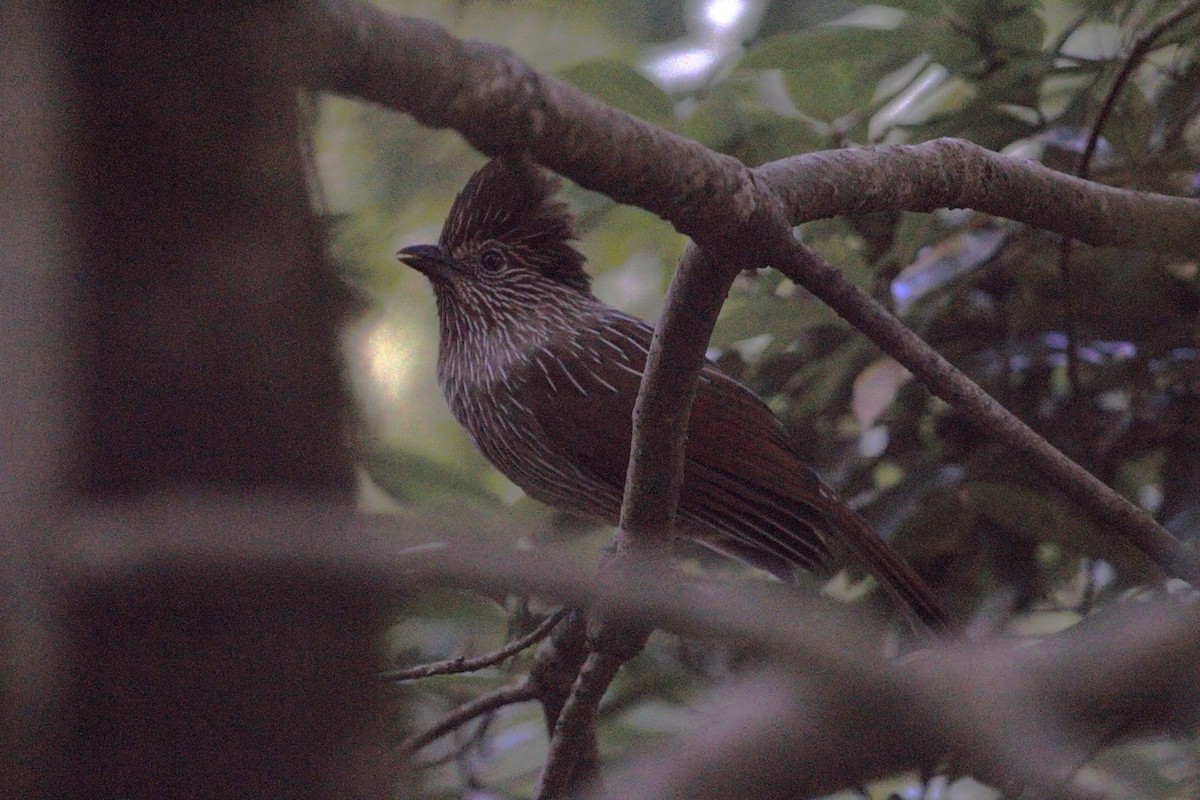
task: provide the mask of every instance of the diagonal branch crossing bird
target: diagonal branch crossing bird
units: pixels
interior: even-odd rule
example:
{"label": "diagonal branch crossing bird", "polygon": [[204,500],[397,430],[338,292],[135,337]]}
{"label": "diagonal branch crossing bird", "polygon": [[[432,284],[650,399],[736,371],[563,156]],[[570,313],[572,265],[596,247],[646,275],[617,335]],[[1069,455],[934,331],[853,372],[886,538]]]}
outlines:
{"label": "diagonal branch crossing bird", "polygon": [[[632,435],[632,416],[653,330],[649,324],[600,302],[591,292],[583,257],[571,244],[576,234],[568,206],[556,196],[559,182],[524,158],[497,158],[473,175],[455,200],[437,244],[406,247],[398,258],[427,276],[435,291],[440,323],[438,378],[451,410],[486,457],[529,496],[557,508],[614,525],[618,523]],[[779,422],[757,395],[707,364],[702,372],[690,418],[686,459],[676,524],[677,532],[788,580],[824,562],[831,553],[826,536],[845,543],[893,597],[935,631],[948,631],[951,623],[940,602],[909,564],[803,462]]]}

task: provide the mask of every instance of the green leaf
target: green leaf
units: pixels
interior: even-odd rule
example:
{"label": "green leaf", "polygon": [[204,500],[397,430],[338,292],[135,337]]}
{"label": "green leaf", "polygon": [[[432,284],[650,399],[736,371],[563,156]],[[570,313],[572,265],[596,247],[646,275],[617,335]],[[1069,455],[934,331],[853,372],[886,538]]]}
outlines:
{"label": "green leaf", "polygon": [[968,139],[987,149],[999,151],[1013,142],[1031,135],[1035,132],[1030,124],[983,101],[973,101],[954,113],[932,118],[926,122],[909,128],[915,137],[922,140],[946,136],[951,136]]}
{"label": "green leaf", "polygon": [[881,5],[906,11],[914,15],[938,17],[943,13],[943,0],[887,0]]}
{"label": "green leaf", "polygon": [[728,348],[733,344],[765,334],[773,336],[771,344],[763,354],[775,352],[785,347],[802,331],[813,326],[834,323],[838,317],[824,304],[812,298],[798,302],[793,299],[770,297],[734,295],[723,306],[716,330],[711,341],[717,347]]}
{"label": "green leaf", "polygon": [[895,34],[890,31],[851,27],[830,27],[773,37],[756,46],[742,59],[740,66],[756,69],[804,69],[816,64],[826,64],[833,61],[872,62],[898,49]]}
{"label": "green leaf", "polygon": [[843,219],[836,218],[812,221],[803,225],[803,238],[806,244],[831,263],[837,266],[843,274],[861,288],[867,291],[874,281],[876,273],[865,257],[863,238]]}
{"label": "green leaf", "polygon": [[828,138],[817,131],[807,121],[782,116],[764,109],[749,108],[743,111],[743,135],[732,142],[728,151],[748,165],[753,166],[786,157],[826,148],[830,145]]}
{"label": "green leaf", "polygon": [[1128,162],[1139,162],[1148,151],[1156,119],[1155,110],[1147,100],[1141,89],[1131,81],[1125,85],[1119,97],[1114,113],[1110,115],[1102,133],[1116,151]]}
{"label": "green leaf", "polygon": [[923,49],[919,39],[897,35],[892,31],[852,27],[829,27],[776,37],[768,40],[752,50],[740,65],[752,69],[778,69],[782,71],[792,100],[800,110],[818,119],[833,120],[856,111],[865,111],[869,108],[879,82],[885,74],[909,61]]}
{"label": "green leaf", "polygon": [[713,149],[723,152],[728,152],[728,148],[744,127],[743,115],[735,89],[730,84],[726,83],[717,86],[702,99],[682,124],[682,133]]}
{"label": "green leaf", "polygon": [[990,26],[989,31],[995,43],[1011,50],[1035,53],[1040,50],[1046,32],[1045,23],[1033,7],[1025,6],[1020,8],[1010,10],[1001,14],[999,19]]}
{"label": "green leaf", "polygon": [[736,157],[751,166],[787,156],[808,152],[830,146],[828,138],[807,120],[777,114],[748,92],[747,86],[727,83],[717,87],[704,98],[681,126],[681,132],[711,148]]}
{"label": "green leaf", "polygon": [[812,117],[823,120],[834,120],[857,111],[866,111],[870,105],[879,77],[875,71],[863,69],[861,65],[848,60],[831,60],[825,63],[786,68],[783,73],[789,94],[796,107]]}
{"label": "green leaf", "polygon": [[940,20],[936,20],[923,25],[916,22],[902,27],[904,34],[917,34],[921,36],[921,41],[931,60],[947,68],[953,72],[960,72],[969,65],[977,61],[981,56],[978,46],[972,39],[953,29]]}
{"label": "green leaf", "polygon": [[1094,526],[1083,513],[1067,503],[1035,489],[1009,484],[990,482],[969,483],[965,488],[975,509],[1007,528],[1024,532],[1043,542],[1048,541],[1064,545],[1075,553],[1108,560],[1116,566],[1123,582],[1147,579],[1154,571],[1147,558],[1122,539]]}
{"label": "green leaf", "polygon": [[935,223],[933,215],[915,212],[903,211],[895,231],[892,246],[880,260],[885,262],[890,260],[898,264],[910,264],[916,259],[918,251],[927,243]]}
{"label": "green leaf", "polygon": [[848,397],[854,377],[873,355],[873,347],[861,337],[853,337],[843,342],[827,355],[813,361],[797,372],[791,383],[796,386],[795,399],[791,413],[802,416],[811,416],[825,413]]}
{"label": "green leaf", "polygon": [[1022,106],[1033,107],[1038,103],[1041,84],[1045,71],[1045,66],[1041,59],[1036,57],[1020,57],[1007,60],[1004,64],[989,72],[980,83],[980,98],[992,104],[1010,104]]}
{"label": "green leaf", "polygon": [[575,64],[561,70],[558,75],[581,90],[606,103],[639,118],[661,124],[668,123],[673,117],[673,108],[669,97],[649,80],[627,63],[610,58],[600,58]]}
{"label": "green leaf", "polygon": [[360,450],[361,464],[372,481],[390,497],[402,503],[425,503],[469,498],[480,507],[499,507],[496,497],[466,475],[425,457],[385,443],[368,434],[360,436]]}

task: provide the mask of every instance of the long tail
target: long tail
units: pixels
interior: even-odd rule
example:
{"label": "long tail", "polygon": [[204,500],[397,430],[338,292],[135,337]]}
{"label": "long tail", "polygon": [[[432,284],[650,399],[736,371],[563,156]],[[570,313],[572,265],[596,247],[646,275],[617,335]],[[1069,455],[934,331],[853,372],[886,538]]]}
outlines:
{"label": "long tail", "polygon": [[824,509],[831,523],[841,535],[840,539],[850,547],[853,552],[879,581],[897,603],[931,629],[935,634],[946,635],[954,631],[950,615],[925,582],[888,542],[881,538],[865,519],[833,495]]}

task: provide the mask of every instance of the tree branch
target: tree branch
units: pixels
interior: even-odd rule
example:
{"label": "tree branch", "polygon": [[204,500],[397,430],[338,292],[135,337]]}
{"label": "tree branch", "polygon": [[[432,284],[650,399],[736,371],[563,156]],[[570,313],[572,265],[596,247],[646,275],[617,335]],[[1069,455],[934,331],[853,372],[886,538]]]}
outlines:
{"label": "tree branch", "polygon": [[454,129],[485,155],[529,152],[536,161],[588,188],[604,193],[617,200],[651,210],[700,242],[720,238],[719,232],[754,214],[759,192],[745,167],[734,158],[718,154],[696,142],[612,108],[553,77],[542,75],[506,48],[489,43],[455,38],[434,22],[394,15],[358,0],[314,0],[298,4],[295,21],[311,49],[303,78],[311,88],[359,97],[408,114],[429,127]]}
{"label": "tree branch", "polygon": [[[935,766],[949,757],[949,766],[1005,790],[1006,795],[1057,798],[1096,796],[1072,780],[1080,765],[1114,736],[1148,731],[1147,725],[1187,728],[1196,725],[1200,704],[1187,683],[1200,678],[1200,612],[1195,605],[1163,600],[1113,609],[1032,647],[1023,641],[1002,639],[923,652],[903,663],[890,663],[861,652],[825,650],[801,669],[768,673],[750,681],[720,688],[705,716],[713,723],[650,755],[611,780],[605,798],[645,797],[735,800],[765,800],[822,795],[897,772]],[[1169,673],[1179,680],[1168,686],[1158,679]]]}
{"label": "tree branch", "polygon": [[[840,719],[861,720],[865,699],[883,698],[843,752],[860,754],[840,785],[942,759],[954,744],[955,759],[981,778],[1002,785],[1013,758],[1059,764],[1073,763],[1060,742],[1081,740],[1085,754],[1115,728],[1129,732],[1193,730],[1200,719],[1200,605],[1170,598],[1123,603],[1064,633],[1041,638],[1033,648],[1027,640],[998,640],[934,648],[922,659],[898,666],[871,655],[880,632],[855,610],[774,584],[684,581],[673,573],[627,571],[616,579],[599,582],[571,556],[550,551],[522,552],[499,546],[476,526],[460,533],[435,523],[366,518],[345,510],[257,497],[165,497],[95,509],[63,527],[55,538],[58,560],[53,579],[69,593],[128,581],[133,576],[179,574],[181,567],[231,581],[246,575],[293,575],[297,586],[322,585],[332,594],[366,592],[383,606],[401,589],[451,585],[490,591],[548,596],[575,606],[592,603],[682,634],[756,645],[772,661],[805,674],[833,676],[812,683],[835,699],[803,701],[787,726],[798,739],[781,741],[790,772],[831,776],[805,755],[820,754],[821,736],[846,730]],[[1026,719],[1060,719],[1060,729],[1033,728],[1037,736],[1022,740],[1026,727],[1005,728],[1019,707]],[[774,725],[773,707],[743,718],[747,737]],[[681,764],[694,776],[704,753],[685,742]],[[734,798],[748,796],[766,773],[754,771]],[[755,757],[775,759],[766,748]],[[509,686],[515,701],[524,690]],[[980,756],[997,748],[995,760]]]}
{"label": "tree branch", "polygon": [[673,276],[651,344],[635,408],[632,446],[617,542],[618,550],[658,551],[670,543],[682,480],[687,440],[687,426],[706,347],[735,274],[758,263],[757,255],[738,248],[738,243],[727,242],[720,252],[710,252],[689,243]]}
{"label": "tree branch", "polygon": [[784,274],[814,293],[867,337],[912,372],[931,392],[964,413],[983,433],[1005,443],[1029,459],[1033,467],[1092,515],[1098,523],[1126,538],[1166,572],[1200,586],[1200,560],[1193,551],[1185,547],[1144,510],[1125,499],[1059,451],[1012,414],[837,270],[805,246],[795,243],[773,263]]}
{"label": "tree branch", "polygon": [[[1144,514],[1097,481],[1080,478],[1049,445],[1031,445],[1022,424],[958,372],[944,370],[940,356],[870,299],[847,294],[835,271],[805,266],[791,247],[782,246],[791,224],[826,216],[892,209],[928,210],[943,206],[972,207],[1102,245],[1135,246],[1192,253],[1200,249],[1200,202],[1113,189],[1054,172],[1038,164],[994,154],[965,142],[942,140],[913,146],[857,149],[797,156],[750,170],[733,159],[606,106],[559,81],[541,75],[503,47],[455,39],[434,23],[396,17],[353,0],[301,3],[300,22],[307,26],[312,53],[306,77],[312,86],[360,96],[409,113],[428,125],[455,128],[485,153],[527,151],[540,162],[586,186],[659,214],[723,260],[714,264],[715,289],[723,295],[734,272],[744,265],[782,264],[808,288],[856,324],[872,319],[872,340],[985,429],[1036,460],[1066,492],[1101,517],[1115,510],[1117,525],[1134,525],[1132,539],[1166,570],[1200,584],[1200,562]],[[672,355],[692,364],[706,345],[699,338],[690,344],[663,342]],[[742,253],[745,262],[725,260],[730,252]]]}
{"label": "tree branch", "polygon": [[570,612],[565,609],[560,609],[549,616],[527,634],[512,641],[495,651],[473,658],[458,657],[452,659],[385,671],[380,675],[380,679],[389,683],[409,681],[439,675],[458,674],[475,671],[498,664],[544,639]]}
{"label": "tree branch", "polygon": [[1033,161],[1002,155],[965,141],[945,138],[914,145],[890,145],[817,152],[786,158],[754,168],[755,175],[786,204],[793,224],[840,215],[853,216],[871,212],[903,210],[925,212],[941,208],[968,208],[1069,236],[1095,246],[1126,247],[1194,255],[1200,251],[1200,201],[1115,188],[1058,172]]}
{"label": "tree branch", "polygon": [[592,652],[584,664],[555,728],[544,768],[534,793],[535,800],[553,800],[568,796],[570,789],[584,785],[595,778],[598,766],[596,760],[595,727],[599,704],[625,659],[600,652]]}
{"label": "tree branch", "polygon": [[[670,571],[669,557],[685,457],[687,424],[704,353],[695,351],[694,341],[708,341],[729,285],[707,274],[712,268],[701,249],[693,244],[687,247],[668,291],[668,300],[651,344],[646,369],[634,413],[634,432],[620,524],[610,556],[603,561],[598,580],[621,580],[627,564],[638,570]],[[555,727],[537,798],[554,798],[590,779],[596,765],[581,763],[578,753],[594,751],[594,723],[599,702],[619,667],[641,650],[651,630],[644,617],[615,616],[594,611],[589,620],[588,638],[592,651],[572,689],[564,714]],[[679,356],[663,352],[663,328],[685,333],[681,340],[691,350]]]}
{"label": "tree branch", "polygon": [[[1074,277],[1071,263],[1074,239],[1069,235],[1062,235],[1059,245],[1059,270],[1061,278],[1064,332],[1066,336],[1067,378],[1071,403],[1077,408],[1072,417],[1077,454],[1089,470],[1095,469],[1094,459],[1087,445],[1087,418],[1082,414],[1079,366],[1077,314],[1074,303]],[[1091,128],[1076,169],[1076,175],[1083,180],[1089,177],[1092,160],[1105,125],[1128,79],[1142,63],[1156,40],[1168,30],[1200,10],[1200,2],[1190,2],[1182,5],[1137,36],[1102,104],[1096,119]]]}
{"label": "tree branch", "polygon": [[534,661],[529,674],[529,680],[536,685],[538,700],[542,706],[548,736],[552,735],[563,707],[567,701],[577,676],[588,654],[586,638],[586,620],[583,612],[575,609],[564,623],[557,627],[535,652]]}
{"label": "tree branch", "polygon": [[536,699],[536,688],[528,679],[501,688],[463,704],[445,715],[424,731],[405,740],[397,749],[402,753],[412,753],[424,747],[428,744],[480,716],[496,711],[504,706]]}
{"label": "tree branch", "polygon": [[1200,202],[1117,189],[1074,178],[1030,161],[1003,156],[963,141],[944,139],[917,145],[848,149],[791,157],[752,170],[691,140],[607,106],[555,78],[542,75],[506,48],[485,42],[456,39],[435,23],[396,16],[356,0],[314,0],[299,4],[295,24],[303,27],[309,48],[304,79],[310,87],[358,97],[410,114],[429,127],[454,128],[486,155],[528,152],[539,162],[583,186],[656,213],[703,246],[718,248],[762,215],[762,207],[782,200],[793,223],[828,217],[900,209],[927,211],[942,207],[967,207],[1071,236],[1097,246],[1137,247],[1157,251],[1196,253]]}

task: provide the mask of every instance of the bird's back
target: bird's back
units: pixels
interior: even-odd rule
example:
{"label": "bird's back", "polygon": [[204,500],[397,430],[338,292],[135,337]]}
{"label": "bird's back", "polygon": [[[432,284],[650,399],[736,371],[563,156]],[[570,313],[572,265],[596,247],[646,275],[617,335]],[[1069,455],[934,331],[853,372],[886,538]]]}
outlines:
{"label": "bird's back", "polygon": [[[529,350],[523,360],[498,381],[479,381],[470,387],[443,385],[452,409],[483,452],[506,476],[537,500],[612,524],[618,521],[632,433],[632,415],[652,331],[647,323],[603,306],[563,335]],[[796,568],[810,569],[825,559],[829,551],[820,530],[826,526],[823,514],[801,498],[826,491],[815,474],[796,457],[783,430],[766,406],[744,387],[709,366],[704,369],[693,411],[677,522],[680,530],[723,552],[789,579]]]}

